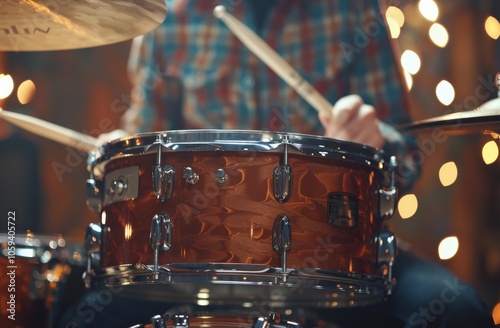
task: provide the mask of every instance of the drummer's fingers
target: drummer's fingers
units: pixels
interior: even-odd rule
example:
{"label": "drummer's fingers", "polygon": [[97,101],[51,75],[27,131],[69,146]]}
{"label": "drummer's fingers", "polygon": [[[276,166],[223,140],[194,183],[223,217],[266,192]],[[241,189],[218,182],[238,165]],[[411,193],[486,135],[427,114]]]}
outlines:
{"label": "drummer's fingers", "polygon": [[375,108],[371,105],[363,104],[360,108],[357,116],[346,126],[346,130],[347,130],[352,141],[373,147],[378,148],[383,147],[385,140],[379,129],[380,122],[376,114]]}
{"label": "drummer's fingers", "polygon": [[364,104],[362,98],[358,95],[353,94],[340,98],[335,104],[332,111],[332,123],[338,126],[342,126],[346,124],[358,115],[358,113],[363,104]]}
{"label": "drummer's fingers", "polygon": [[345,125],[355,118],[359,110],[363,104],[361,97],[357,95],[348,95],[338,100],[332,109],[330,113],[319,112],[318,117],[325,130],[325,135],[329,137],[335,137],[335,135],[339,133],[339,131],[343,129]]}

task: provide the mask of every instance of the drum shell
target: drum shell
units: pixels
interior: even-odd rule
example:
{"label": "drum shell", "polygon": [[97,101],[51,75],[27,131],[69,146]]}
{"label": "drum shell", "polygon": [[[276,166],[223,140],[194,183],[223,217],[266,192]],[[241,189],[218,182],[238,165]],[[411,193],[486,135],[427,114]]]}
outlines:
{"label": "drum shell", "polygon": [[[158,158],[155,153],[119,157],[108,162],[104,172],[135,166],[139,167],[139,193],[136,199],[109,204],[103,207],[102,218],[103,229],[101,267],[107,267],[128,264],[153,264],[153,253],[149,238],[151,220],[156,214],[165,213],[171,218],[173,225],[172,247],[166,252],[159,252],[159,264],[182,263],[237,263],[258,264],[279,267],[281,256],[272,248],[272,235],[274,220],[279,215],[285,215],[290,219],[292,228],[292,246],[287,255],[288,268],[320,268],[326,270],[372,274],[376,274],[376,239],[381,223],[377,193],[380,188],[381,173],[372,167],[359,163],[292,152],[287,155],[293,174],[290,199],[282,204],[274,198],[273,170],[281,164],[283,157],[282,151],[163,151],[161,164],[168,164],[175,168],[173,194],[167,202],[160,202],[153,192],[152,169]],[[343,194],[353,196],[358,201],[358,225],[354,228],[339,228],[328,224],[328,197],[332,194]],[[190,167],[199,175],[199,181],[193,186],[182,178],[182,172],[184,167]],[[215,179],[215,171],[222,168],[227,174],[227,182],[219,186]]]}

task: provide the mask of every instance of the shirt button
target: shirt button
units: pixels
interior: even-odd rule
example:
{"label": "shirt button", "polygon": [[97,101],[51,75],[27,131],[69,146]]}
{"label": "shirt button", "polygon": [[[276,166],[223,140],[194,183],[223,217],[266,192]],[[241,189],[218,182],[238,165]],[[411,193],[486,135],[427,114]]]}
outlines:
{"label": "shirt button", "polygon": [[255,79],[250,75],[244,75],[241,81],[242,87],[246,89],[250,89],[254,88],[255,84]]}

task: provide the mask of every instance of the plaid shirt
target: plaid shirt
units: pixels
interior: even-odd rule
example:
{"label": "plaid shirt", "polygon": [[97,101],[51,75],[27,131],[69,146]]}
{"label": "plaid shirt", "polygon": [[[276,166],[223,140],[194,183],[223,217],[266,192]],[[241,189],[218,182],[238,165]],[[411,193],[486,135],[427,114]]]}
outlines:
{"label": "plaid shirt", "polygon": [[[251,29],[256,30],[255,13],[251,4],[243,0],[167,0],[168,16],[162,25],[139,39],[140,43],[131,53],[130,66],[134,79],[133,104],[124,117],[124,128],[132,133],[179,129],[213,128],[224,129],[250,129],[297,132],[322,135],[324,131],[317,117],[317,112],[290,87],[248,50],[213,13],[213,7],[223,3],[229,12]],[[384,14],[376,0],[355,1],[351,0],[280,0],[270,9],[259,35],[323,95],[333,104],[344,95],[359,94],[365,102],[374,106],[383,121],[394,124],[409,121],[403,86],[385,23]]]}

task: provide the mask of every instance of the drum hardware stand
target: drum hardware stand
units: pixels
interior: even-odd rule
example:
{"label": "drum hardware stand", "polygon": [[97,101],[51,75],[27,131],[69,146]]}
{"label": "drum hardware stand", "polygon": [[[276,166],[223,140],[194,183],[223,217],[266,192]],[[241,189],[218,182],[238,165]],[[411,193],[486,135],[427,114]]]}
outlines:
{"label": "drum hardware stand", "polygon": [[85,238],[84,245],[84,249],[87,256],[87,266],[86,270],[83,274],[83,280],[86,288],[91,288],[91,279],[94,274],[92,268],[92,259],[94,254],[99,254],[102,236],[102,228],[100,224],[91,223],[87,228]]}
{"label": "drum hardware stand", "polygon": [[391,156],[390,161],[390,177],[391,185],[387,188],[381,188],[379,191],[380,196],[379,199],[379,214],[381,218],[387,219],[391,217],[394,213],[395,207],[396,205],[397,189],[395,185],[395,170],[397,166],[396,160],[395,156]]}
{"label": "drum hardware stand", "polygon": [[287,268],[287,253],[291,248],[291,223],[289,219],[286,215],[278,215],[274,222],[272,237],[273,249],[277,252],[281,254],[281,273],[283,282],[286,282]]}
{"label": "drum hardware stand", "polygon": [[289,200],[291,193],[291,187],[293,174],[292,173],[292,168],[288,164],[288,156],[289,138],[286,134],[283,138],[284,149],[283,160],[283,164],[279,166],[274,169],[274,176],[273,180],[274,182],[274,195],[277,201],[281,203],[285,203]]}
{"label": "drum hardware stand", "polygon": [[271,328],[275,327],[282,328],[300,328],[302,327],[299,323],[288,321],[281,320],[280,315],[276,313],[272,312],[271,312],[269,313],[268,313],[267,317],[262,317],[256,318],[253,325],[252,324],[252,328]]}
{"label": "drum hardware stand", "polygon": [[[396,238],[392,232],[388,231],[381,231],[379,235],[377,240],[378,248],[377,261],[381,275],[387,277],[388,287],[392,286],[392,269],[393,265],[397,252]],[[389,288],[387,294],[390,295],[392,291],[391,288]]]}
{"label": "drum hardware stand", "polygon": [[168,201],[171,197],[173,192],[174,180],[174,175],[175,171],[173,167],[167,164],[163,165],[161,163],[162,149],[163,143],[160,136],[157,136],[157,139],[153,145],[158,144],[157,164],[153,166],[152,171],[153,188],[156,198],[162,202]]}
{"label": "drum hardware stand", "polygon": [[[169,216],[165,214],[158,214],[153,217],[151,224],[150,235],[150,243],[153,249],[154,253],[154,265],[153,270],[158,273],[158,260],[160,248],[163,251],[168,251],[171,247],[172,243],[173,227]],[[158,275],[156,275],[154,279],[158,279]]]}
{"label": "drum hardware stand", "polygon": [[199,180],[199,175],[190,167],[185,167],[183,171],[183,177],[186,181],[188,183],[193,185],[197,183]]}

